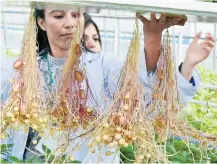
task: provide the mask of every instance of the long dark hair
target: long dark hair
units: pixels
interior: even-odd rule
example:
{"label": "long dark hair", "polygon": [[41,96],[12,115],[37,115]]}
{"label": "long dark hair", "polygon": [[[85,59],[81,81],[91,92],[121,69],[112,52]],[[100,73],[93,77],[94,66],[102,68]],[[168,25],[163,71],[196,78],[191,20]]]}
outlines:
{"label": "long dark hair", "polygon": [[[84,29],[86,29],[88,25],[92,24],[95,28],[99,37],[100,48],[101,47],[102,47],[101,37],[100,34],[99,29],[95,22],[92,20],[91,16],[86,13],[84,15],[85,22],[84,27]],[[87,49],[85,45],[84,38],[83,36],[83,43],[82,43],[84,48],[85,48],[86,51],[91,51]]]}
{"label": "long dark hair", "polygon": [[47,54],[48,51],[50,51],[50,47],[47,35],[47,33],[41,29],[37,21],[38,18],[45,19],[45,10],[41,10],[35,9],[35,18],[38,30],[37,35],[37,45],[39,49],[39,55],[43,56],[43,55]]}

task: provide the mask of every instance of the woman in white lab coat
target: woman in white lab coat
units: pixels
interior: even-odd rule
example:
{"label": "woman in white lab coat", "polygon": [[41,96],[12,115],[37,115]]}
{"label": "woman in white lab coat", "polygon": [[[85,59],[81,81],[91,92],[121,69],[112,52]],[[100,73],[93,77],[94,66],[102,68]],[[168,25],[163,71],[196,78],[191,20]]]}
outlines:
{"label": "woman in white lab coat", "polygon": [[[79,21],[81,31],[83,34],[84,24],[84,18],[83,13],[73,10],[53,10],[48,8],[44,10],[35,10],[35,14],[37,22],[38,28],[37,40],[39,44],[39,49],[41,56],[39,59],[39,66],[47,85],[48,90],[52,90],[55,84],[58,80],[59,74],[62,70],[65,58],[65,51],[68,47],[67,43],[69,39],[73,39],[73,35],[77,27],[77,22]],[[160,50],[161,38],[163,30],[173,25],[184,25],[187,20],[180,18],[169,18],[163,13],[159,19],[156,19],[155,14],[152,13],[149,21],[141,15],[137,15],[144,25],[144,42],[145,46],[141,57],[140,72],[141,81],[145,84],[145,100],[147,104],[150,102],[152,89],[154,84],[154,74],[160,54]],[[97,53],[84,52],[82,55],[82,60],[86,66],[88,80],[94,97],[97,101],[99,106],[105,107],[108,102],[107,99],[114,93],[116,85],[116,78],[118,75],[123,64],[124,63],[112,55],[106,55],[100,51]],[[196,92],[200,82],[199,74],[195,70],[195,66],[209,56],[210,52],[214,45],[214,40],[211,34],[207,34],[206,38],[203,42],[203,44],[198,44],[197,42],[200,37],[200,32],[194,39],[190,45],[187,52],[186,57],[179,71],[177,71],[178,81],[178,85],[185,103],[188,103]],[[12,149],[12,155],[14,155],[21,159],[23,156],[24,150],[26,145],[27,135],[22,132],[19,132],[13,140],[14,146]],[[86,158],[88,151],[85,144],[78,153],[73,154],[76,160],[79,160],[85,162],[97,162],[96,153]],[[36,146],[31,147],[31,140],[29,148],[37,152],[42,152],[41,145],[45,144],[52,150],[56,148],[56,143],[55,139],[45,140],[41,138]],[[100,162],[119,162],[119,157],[109,156],[103,156]]]}

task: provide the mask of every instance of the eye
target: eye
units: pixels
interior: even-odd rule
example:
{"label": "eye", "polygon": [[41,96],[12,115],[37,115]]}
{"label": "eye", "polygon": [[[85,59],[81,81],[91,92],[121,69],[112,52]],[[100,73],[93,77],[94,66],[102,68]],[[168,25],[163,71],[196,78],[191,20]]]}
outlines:
{"label": "eye", "polygon": [[84,38],[83,36],[85,42],[86,41],[88,40],[88,36],[84,34]]}
{"label": "eye", "polygon": [[95,43],[96,42],[99,41],[99,38],[94,38]]}
{"label": "eye", "polygon": [[80,13],[72,13],[72,17],[75,18],[79,18],[80,17]]}
{"label": "eye", "polygon": [[53,16],[57,19],[62,19],[63,17],[63,15],[59,15],[57,16]]}

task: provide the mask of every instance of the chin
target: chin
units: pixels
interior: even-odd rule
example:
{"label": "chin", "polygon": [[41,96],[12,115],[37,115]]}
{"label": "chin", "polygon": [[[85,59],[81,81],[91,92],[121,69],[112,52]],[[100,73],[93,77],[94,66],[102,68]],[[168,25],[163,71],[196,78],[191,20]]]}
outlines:
{"label": "chin", "polygon": [[89,50],[95,53],[99,53],[100,51],[95,49],[91,49]]}
{"label": "chin", "polygon": [[70,44],[65,44],[62,46],[60,47],[65,50],[69,50],[71,45],[70,43],[72,42],[68,43]]}

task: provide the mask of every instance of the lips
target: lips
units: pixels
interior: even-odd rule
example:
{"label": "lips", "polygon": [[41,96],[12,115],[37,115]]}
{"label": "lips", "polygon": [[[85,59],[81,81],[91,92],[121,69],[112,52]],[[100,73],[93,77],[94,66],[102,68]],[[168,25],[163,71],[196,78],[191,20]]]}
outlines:
{"label": "lips", "polygon": [[61,37],[65,38],[66,39],[73,39],[73,33],[69,33],[61,35]]}
{"label": "lips", "polygon": [[95,49],[95,46],[90,46],[89,49]]}

